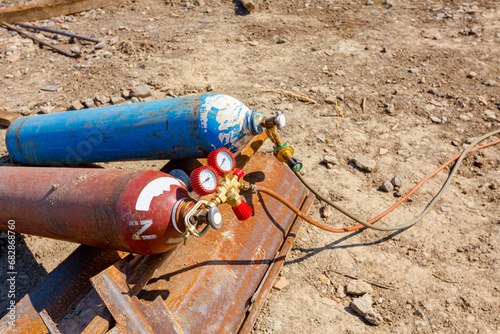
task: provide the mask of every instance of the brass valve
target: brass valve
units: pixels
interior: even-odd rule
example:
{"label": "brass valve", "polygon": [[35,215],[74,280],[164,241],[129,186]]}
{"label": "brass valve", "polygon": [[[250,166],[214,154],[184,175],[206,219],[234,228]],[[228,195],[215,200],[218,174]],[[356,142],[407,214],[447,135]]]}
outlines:
{"label": "brass valve", "polygon": [[298,159],[294,158],[294,150],[292,146],[283,143],[280,138],[277,132],[277,129],[281,129],[285,126],[286,122],[284,115],[281,111],[278,111],[277,115],[273,117],[263,120],[262,125],[265,129],[266,133],[268,137],[275,145],[275,149],[274,154],[278,160],[282,162],[287,163],[290,168],[295,171],[299,171],[302,167],[302,163]]}

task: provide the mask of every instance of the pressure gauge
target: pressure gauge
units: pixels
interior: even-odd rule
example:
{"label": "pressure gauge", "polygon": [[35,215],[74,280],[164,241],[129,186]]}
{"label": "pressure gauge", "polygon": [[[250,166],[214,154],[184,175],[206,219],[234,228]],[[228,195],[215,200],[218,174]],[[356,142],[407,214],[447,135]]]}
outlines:
{"label": "pressure gauge", "polygon": [[218,178],[217,173],[212,167],[208,166],[204,166],[196,169],[191,173],[190,180],[191,185],[194,191],[201,196],[204,196],[216,192],[219,182]]}
{"label": "pressure gauge", "polygon": [[222,176],[229,173],[234,169],[235,165],[235,161],[234,157],[229,150],[224,148],[220,148],[212,152],[208,155],[207,160],[208,165],[212,167],[216,171],[218,175]]}

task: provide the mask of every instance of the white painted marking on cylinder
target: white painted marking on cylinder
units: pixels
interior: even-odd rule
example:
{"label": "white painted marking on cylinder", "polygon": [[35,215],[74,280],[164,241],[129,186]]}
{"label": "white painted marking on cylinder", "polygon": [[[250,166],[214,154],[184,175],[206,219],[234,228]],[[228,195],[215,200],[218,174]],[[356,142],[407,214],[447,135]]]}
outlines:
{"label": "white painted marking on cylinder", "polygon": [[163,194],[164,191],[170,191],[170,187],[173,185],[181,186],[180,182],[176,179],[172,177],[162,177],[156,179],[152,181],[143,188],[137,200],[135,209],[138,211],[149,211],[151,202],[152,202],[153,198]]}
{"label": "white painted marking on cylinder", "polygon": [[156,239],[157,237],[155,234],[151,235],[140,235],[143,233],[153,224],[153,221],[154,220],[150,219],[148,220],[134,221],[130,221],[129,224],[131,226],[138,226],[142,225],[142,228],[134,234],[132,235],[133,239],[137,240],[141,239],[146,240],[152,239]]}

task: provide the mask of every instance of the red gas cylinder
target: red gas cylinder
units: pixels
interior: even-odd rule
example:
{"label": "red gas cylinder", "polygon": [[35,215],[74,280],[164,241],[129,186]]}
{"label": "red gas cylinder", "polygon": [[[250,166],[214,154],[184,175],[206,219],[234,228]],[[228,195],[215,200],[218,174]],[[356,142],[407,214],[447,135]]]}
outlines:
{"label": "red gas cylinder", "polygon": [[173,248],[183,241],[183,222],[176,223],[179,212],[185,212],[195,204],[186,189],[177,179],[159,171],[142,171],[101,169],[59,168],[0,167],[0,229],[6,230],[15,225],[15,232],[31,234],[89,245],[145,254],[161,253]]}

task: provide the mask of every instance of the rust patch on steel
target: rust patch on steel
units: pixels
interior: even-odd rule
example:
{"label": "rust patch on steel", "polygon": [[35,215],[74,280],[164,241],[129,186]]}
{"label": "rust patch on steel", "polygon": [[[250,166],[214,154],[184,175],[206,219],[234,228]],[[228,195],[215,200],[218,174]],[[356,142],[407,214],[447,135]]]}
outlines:
{"label": "rust patch on steel", "polygon": [[266,255],[266,251],[260,247],[258,247],[254,255],[251,260],[251,263],[254,268],[259,268],[262,264],[262,260],[265,259]]}

